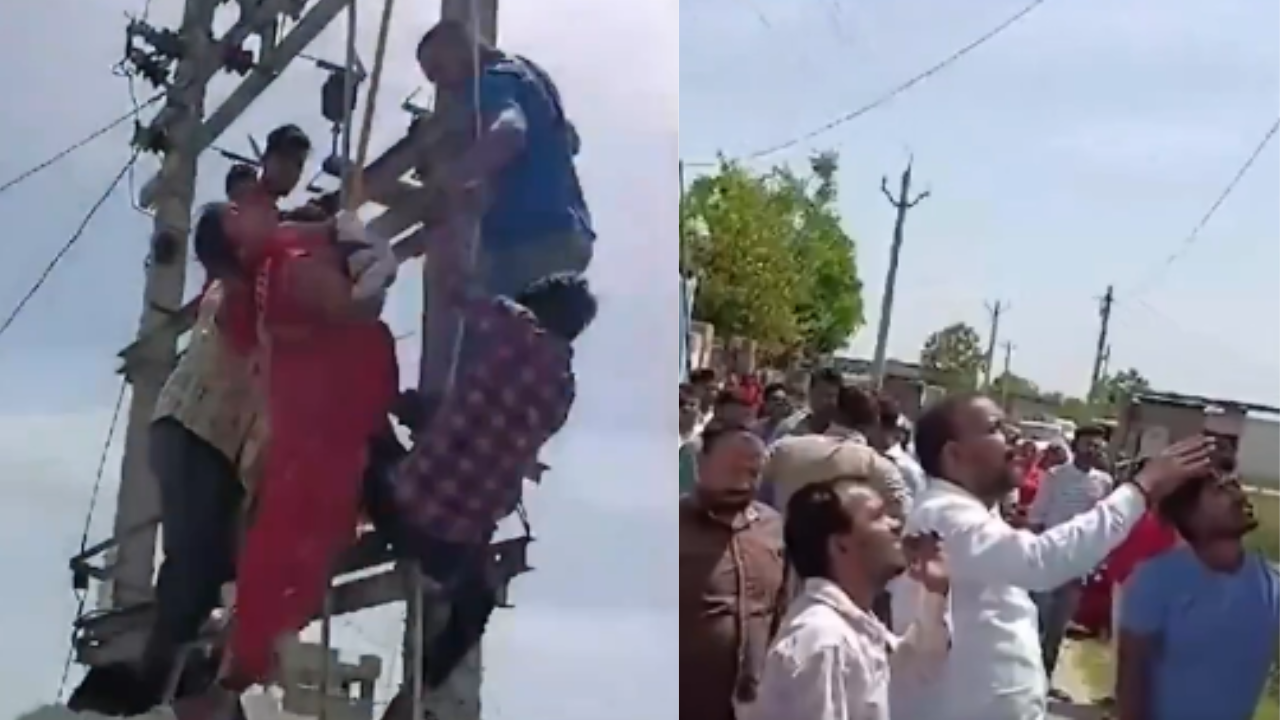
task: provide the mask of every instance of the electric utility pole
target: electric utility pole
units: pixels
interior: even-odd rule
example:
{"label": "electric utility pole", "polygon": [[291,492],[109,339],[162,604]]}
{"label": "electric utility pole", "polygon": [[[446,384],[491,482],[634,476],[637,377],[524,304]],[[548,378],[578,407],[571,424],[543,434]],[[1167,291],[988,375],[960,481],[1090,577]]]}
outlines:
{"label": "electric utility pole", "polygon": [[1095,354],[1088,391],[1086,396],[1090,402],[1094,401],[1098,384],[1102,377],[1103,367],[1109,356],[1109,329],[1114,301],[1114,287],[1109,285],[1100,301],[1099,311],[1100,325]]}
{"label": "electric utility pole", "polygon": [[887,177],[882,177],[881,192],[895,209],[896,214],[894,230],[886,279],[882,300],[872,370],[874,387],[878,389],[882,387],[885,375],[887,346],[890,329],[901,249],[904,241],[904,229],[907,213],[931,194],[927,190],[918,194],[914,198],[910,198],[912,175],[912,161],[909,161],[901,176],[898,196],[895,198],[888,189]]}
{"label": "electric utility pole", "polygon": [[[143,309],[136,340],[121,352],[122,371],[132,388],[114,527],[114,559],[106,571],[108,610],[124,611],[147,602],[152,597],[157,534],[158,488],[148,464],[148,430],[158,395],[176,363],[177,338],[190,325],[190,307],[183,308],[187,244],[195,192],[199,155],[224,132],[352,0],[316,0],[304,14],[305,4],[294,0],[269,0],[241,4],[241,17],[219,38],[215,39],[213,21],[222,0],[186,0],[178,42],[165,45],[178,48],[172,81],[165,84],[166,104],[149,125],[140,129],[136,140],[163,154],[160,172],[146,183],[140,193],[140,204],[154,209],[155,217],[143,294]],[[250,56],[244,80],[206,120],[206,89],[210,81],[253,34],[262,38],[257,59]],[[134,624],[108,633],[109,619],[100,630],[111,637],[79,657],[95,664],[139,658],[146,635],[146,624]],[[137,36],[147,42],[166,35],[167,30],[130,25],[130,42]],[[296,22],[277,43],[275,29],[286,12]]]}
{"label": "electric utility pole", "polygon": [[994,379],[994,368],[995,352],[998,342],[1000,321],[1003,313],[1009,309],[1009,304],[997,300],[994,304],[989,303],[985,305],[990,318],[988,346],[984,362],[985,368],[984,387],[990,388]]}
{"label": "electric utility pole", "polygon": [[[424,692],[420,703],[412,703],[413,708],[425,711],[426,716],[440,720],[480,720],[482,714],[481,699],[483,672],[481,642],[477,642],[442,685],[434,690]],[[403,645],[405,660],[405,686],[412,692],[420,688],[420,673],[412,664],[416,654],[413,648],[441,631],[449,612],[449,603],[427,603],[418,598],[409,598]],[[477,38],[491,46],[496,45],[498,28],[498,0],[441,0],[441,19],[459,22],[467,26]],[[429,338],[424,324],[421,378],[420,388],[426,391],[435,390],[434,382],[444,377],[427,366],[433,359],[453,355],[448,362],[457,363],[457,355],[447,349],[433,348],[426,344]],[[471,113],[471,109],[460,104],[455,98],[441,92],[436,99],[436,113],[445,119],[462,112]],[[428,261],[423,266],[424,312],[435,295],[430,289],[433,280],[432,263]],[[466,327],[457,321],[450,334],[465,335]],[[473,241],[479,240],[478,224],[466,223],[474,230]],[[447,380],[443,391],[452,391]],[[478,139],[468,133],[471,143]]]}
{"label": "electric utility pole", "polygon": [[167,137],[155,198],[155,221],[149,249],[137,346],[125,360],[123,371],[132,388],[113,535],[119,539],[107,598],[114,608],[124,608],[151,599],[157,531],[155,525],[143,530],[159,513],[158,485],[149,468],[147,432],[158,395],[176,362],[177,332],[164,330],[167,311],[180,309],[183,299],[187,253],[187,235],[193,204],[199,151],[193,147],[203,119],[208,78],[221,64],[211,41],[217,0],[186,0],[180,32],[183,47],[165,103],[153,126]]}
{"label": "electric utility pole", "polygon": [[1001,384],[1001,406],[1007,413],[1010,407],[1009,400],[1011,369],[1012,354],[1016,347],[1012,342],[1007,341],[1001,344],[1004,352],[1003,375],[1003,380]]}

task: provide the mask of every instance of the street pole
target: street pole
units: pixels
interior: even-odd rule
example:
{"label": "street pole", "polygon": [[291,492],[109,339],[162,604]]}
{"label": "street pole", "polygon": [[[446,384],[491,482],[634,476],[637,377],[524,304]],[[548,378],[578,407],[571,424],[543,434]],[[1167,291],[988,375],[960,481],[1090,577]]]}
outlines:
{"label": "street pole", "polygon": [[1000,320],[1003,313],[1010,306],[1000,301],[986,305],[990,318],[990,326],[988,346],[985,358],[985,376],[983,384],[985,388],[990,388],[994,379],[994,368],[995,352],[998,341]]}
{"label": "street pole", "polygon": [[1008,414],[1010,407],[1009,391],[1011,374],[1011,361],[1013,352],[1016,347],[1013,343],[1005,341],[1002,345],[1004,356],[1003,379],[1001,383],[1001,406]]}
{"label": "street pole", "polygon": [[1100,300],[1099,312],[1100,326],[1089,386],[1086,397],[1091,404],[1096,400],[1097,388],[1102,376],[1103,364],[1107,361],[1109,338],[1109,329],[1114,301],[1114,287],[1109,285],[1104,295]]}
{"label": "street pole", "polygon": [[882,177],[881,192],[895,209],[896,214],[894,232],[882,301],[872,369],[874,387],[878,390],[883,386],[886,366],[887,340],[889,336],[901,249],[904,241],[904,229],[907,212],[929,196],[929,191],[922,192],[913,199],[909,199],[912,176],[912,164],[910,160],[901,176],[899,193],[896,199],[889,191],[886,177]]}
{"label": "street pole", "polygon": [[141,529],[159,514],[159,491],[148,462],[148,430],[157,398],[176,362],[177,329],[167,329],[168,310],[176,310],[182,306],[188,250],[186,238],[193,207],[199,150],[193,149],[204,115],[207,81],[209,66],[221,64],[211,46],[214,14],[220,0],[187,0],[180,29],[184,52],[176,68],[164,112],[171,120],[164,126],[169,142],[158,177],[153,232],[143,291],[143,307],[139,323],[138,344],[122,369],[132,388],[113,535],[121,540],[115,554],[109,601],[115,609],[145,602],[151,599],[158,528]]}
{"label": "street pole", "polygon": [[[441,686],[432,690],[422,689],[418,663],[421,659],[424,639],[438,632],[447,618],[449,607],[447,602],[426,603],[420,592],[421,582],[410,582],[403,646],[406,674],[404,680],[412,695],[412,720],[420,720],[423,711],[434,720],[481,720],[481,690],[483,673],[480,642],[474,647]],[[498,0],[441,0],[441,18],[462,23],[488,44],[495,45],[497,40]],[[427,344],[434,339],[426,330],[427,307],[434,296],[430,289],[439,272],[428,259],[423,264],[423,286],[424,320],[419,389],[429,393],[448,392],[449,379],[428,365],[450,354]],[[441,92],[436,98],[435,113],[447,119],[460,112],[472,112],[456,104],[458,99]],[[474,222],[453,222],[451,232],[465,230],[474,241],[480,240]],[[465,328],[458,322],[449,335],[465,333]],[[464,254],[460,261],[467,263],[469,254]],[[410,577],[417,580],[416,572],[410,569]],[[457,362],[455,352],[451,362]]]}
{"label": "street pole", "polygon": [[[225,128],[235,121],[351,0],[318,0],[279,42],[271,47],[228,98],[206,119],[206,92],[209,81],[224,67],[222,48],[239,46],[249,35],[273,25],[292,3],[285,0],[262,0],[250,14],[245,14],[215,42],[214,15],[223,0],[186,0],[181,26],[182,50],[164,108],[152,122],[150,130],[161,131],[166,139],[160,172],[140,189],[139,203],[156,211],[143,292],[143,307],[136,340],[122,352],[123,374],[132,387],[113,534],[118,542],[111,561],[107,609],[120,610],[143,604],[152,598],[158,528],[153,524],[159,513],[158,487],[148,463],[148,434],[155,403],[176,362],[177,338],[189,327],[190,307],[182,305],[188,252],[187,241],[194,202],[198,157]],[[147,635],[144,625],[114,634],[94,656],[100,660],[136,660]]]}

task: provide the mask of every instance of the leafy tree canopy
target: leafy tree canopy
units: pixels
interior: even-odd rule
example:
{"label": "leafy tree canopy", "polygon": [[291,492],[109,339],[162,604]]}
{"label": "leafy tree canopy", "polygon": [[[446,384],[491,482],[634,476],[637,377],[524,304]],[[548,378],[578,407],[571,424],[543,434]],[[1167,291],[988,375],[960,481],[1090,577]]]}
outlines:
{"label": "leafy tree canopy", "polygon": [[853,241],[844,231],[836,208],[838,157],[830,153],[813,157],[808,175],[778,167],[765,174],[754,174],[739,165],[723,160],[716,173],[696,179],[681,199],[681,268],[699,279],[695,318],[714,324],[719,334],[754,338],[768,354],[811,359],[837,351],[863,323],[862,286],[857,274]]}
{"label": "leafy tree canopy", "polygon": [[981,346],[981,338],[973,327],[965,323],[955,323],[933,333],[927,338],[921,352],[920,363],[928,379],[952,392],[972,389],[977,386],[979,374],[985,363],[985,355]]}

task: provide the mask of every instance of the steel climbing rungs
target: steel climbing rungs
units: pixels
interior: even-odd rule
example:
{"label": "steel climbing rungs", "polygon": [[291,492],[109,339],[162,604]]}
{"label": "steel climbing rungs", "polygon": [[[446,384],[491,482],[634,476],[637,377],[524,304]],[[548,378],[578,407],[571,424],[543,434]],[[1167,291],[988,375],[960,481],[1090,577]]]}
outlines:
{"label": "steel climbing rungs", "polygon": [[[360,540],[348,555],[331,589],[332,616],[339,616],[405,599],[405,583],[403,575],[391,564],[395,559],[388,546],[375,540],[368,540],[369,533]],[[86,665],[95,666],[136,659],[154,618],[154,603],[147,602],[122,608],[87,614],[74,622],[76,656],[78,661]],[[531,538],[519,537],[494,543],[490,546],[494,554],[494,568],[504,606],[509,581],[532,569],[528,563],[528,548]],[[366,575],[357,575],[380,566],[388,566],[377,572]],[[126,636],[132,640],[126,646],[115,641]]]}

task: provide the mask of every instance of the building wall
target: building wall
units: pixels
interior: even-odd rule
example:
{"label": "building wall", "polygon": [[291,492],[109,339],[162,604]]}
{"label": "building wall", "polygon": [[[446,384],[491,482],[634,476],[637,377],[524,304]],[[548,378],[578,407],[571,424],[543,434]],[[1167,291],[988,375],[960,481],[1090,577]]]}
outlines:
{"label": "building wall", "polygon": [[1273,418],[1251,417],[1246,420],[1237,459],[1242,476],[1251,482],[1260,486],[1280,489],[1280,422]]}

